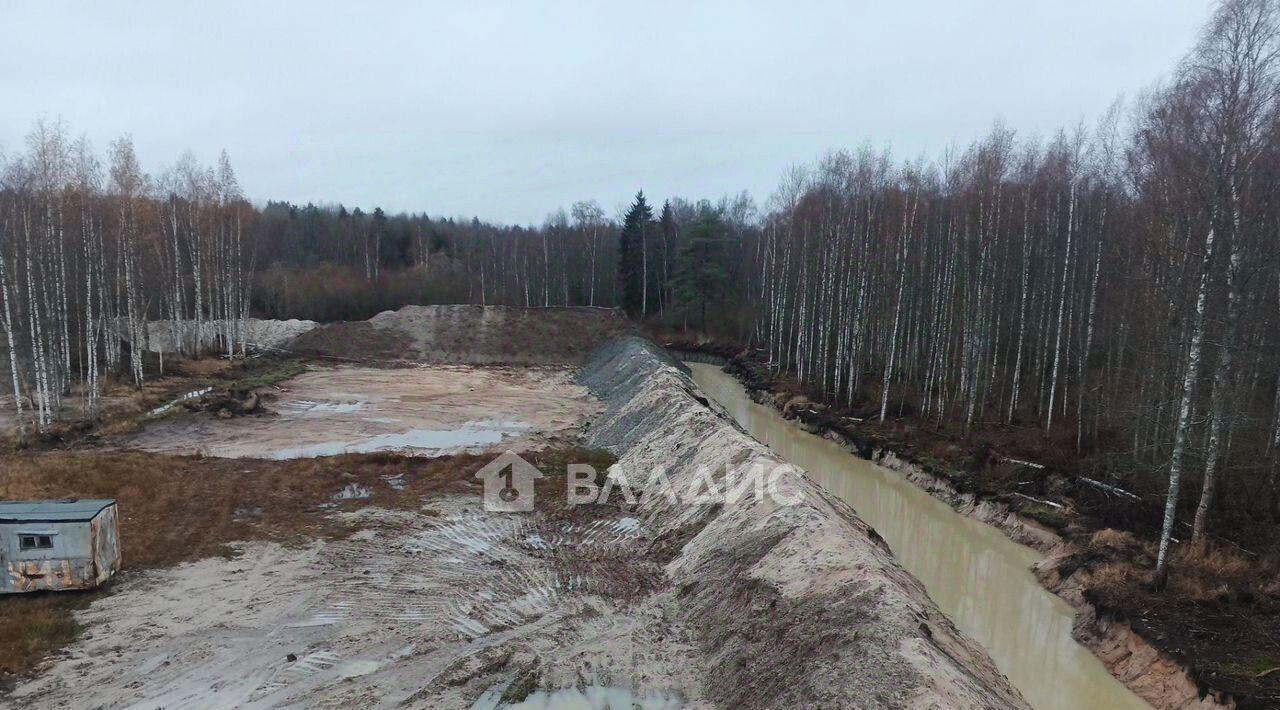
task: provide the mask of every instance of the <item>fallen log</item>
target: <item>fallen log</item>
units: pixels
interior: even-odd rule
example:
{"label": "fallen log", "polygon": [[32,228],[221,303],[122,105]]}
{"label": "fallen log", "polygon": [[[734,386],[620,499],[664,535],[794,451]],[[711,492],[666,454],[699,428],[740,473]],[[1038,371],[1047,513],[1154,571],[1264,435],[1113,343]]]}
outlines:
{"label": "fallen log", "polygon": [[1105,492],[1121,496],[1136,501],[1142,500],[1139,496],[1123,489],[1086,477],[1080,476],[1077,480]]}

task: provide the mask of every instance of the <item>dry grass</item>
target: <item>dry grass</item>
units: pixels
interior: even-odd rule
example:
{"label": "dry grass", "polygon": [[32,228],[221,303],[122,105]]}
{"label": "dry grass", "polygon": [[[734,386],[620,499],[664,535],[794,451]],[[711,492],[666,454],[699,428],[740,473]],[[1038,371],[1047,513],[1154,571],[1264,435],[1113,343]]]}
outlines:
{"label": "dry grass", "polygon": [[0,690],[12,674],[28,670],[52,651],[76,639],[81,631],[73,612],[84,607],[101,592],[85,593],[10,595],[0,600]]}
{"label": "dry grass", "polygon": [[1109,560],[1124,561],[1132,566],[1145,567],[1153,565],[1156,558],[1156,547],[1154,543],[1140,539],[1132,532],[1106,528],[1093,533],[1089,540],[1089,549]]}
{"label": "dry grass", "polygon": [[1091,546],[1110,549],[1133,549],[1141,545],[1134,533],[1107,528],[1098,531],[1093,534],[1090,541]]}
{"label": "dry grass", "polygon": [[1280,639],[1273,630],[1280,627],[1280,563],[1274,555],[1252,556],[1226,543],[1209,546],[1176,545],[1170,554],[1168,586],[1158,590],[1152,587],[1156,555],[1155,544],[1127,532],[1105,529],[1092,534],[1087,550],[1077,560],[1088,569],[1088,598],[1107,612],[1129,620],[1142,634],[1192,668],[1192,674],[1216,688],[1250,700],[1241,707],[1280,707],[1274,701],[1280,700],[1280,676],[1259,674],[1280,664]]}
{"label": "dry grass", "polygon": [[[1166,594],[1195,602],[1210,603],[1224,602],[1235,596],[1274,596],[1280,587],[1275,581],[1276,561],[1261,560],[1227,545],[1180,545],[1173,548],[1169,563],[1170,572]],[[1133,598],[1143,595],[1153,578],[1156,549],[1153,543],[1141,540],[1130,532],[1104,529],[1093,533],[1089,543],[1090,552],[1102,558],[1092,571],[1091,587],[1111,599]]]}
{"label": "dry grass", "polygon": [[1254,590],[1255,582],[1263,581],[1262,568],[1256,568],[1257,560],[1227,546],[1179,546],[1170,557],[1170,590],[1196,602],[1218,602],[1227,600],[1232,594],[1247,593],[1252,594],[1262,590]]}
{"label": "dry grass", "polygon": [[[28,452],[0,457],[0,499],[111,498],[118,500],[124,574],[230,553],[229,542],[267,539],[290,544],[321,537],[344,536],[353,532],[329,515],[333,510],[371,505],[386,508],[416,509],[429,497],[480,490],[473,474],[493,457],[483,454],[418,459],[385,453],[279,461],[185,457],[134,451]],[[0,681],[32,670],[47,654],[74,639],[79,631],[72,613],[106,591],[83,593],[69,592],[0,596]],[[545,451],[530,458],[545,471],[562,470],[564,461],[587,461],[604,470],[613,460],[599,452],[566,448]],[[368,489],[369,498],[335,502],[334,495],[353,483]]]}

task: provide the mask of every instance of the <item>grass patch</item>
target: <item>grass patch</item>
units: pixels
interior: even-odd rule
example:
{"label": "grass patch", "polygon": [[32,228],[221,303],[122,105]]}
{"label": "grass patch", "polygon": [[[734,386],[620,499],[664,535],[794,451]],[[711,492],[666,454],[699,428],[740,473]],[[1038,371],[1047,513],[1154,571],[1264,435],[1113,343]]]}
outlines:
{"label": "grass patch", "polygon": [[1219,667],[1218,671],[1236,675],[1259,677],[1264,674],[1271,675],[1280,674],[1280,655],[1267,655],[1254,657],[1237,663],[1227,664]]}
{"label": "grass patch", "polygon": [[1067,527],[1070,521],[1061,511],[1041,504],[1029,504],[1020,509],[1021,514],[1055,530],[1061,530]]}
{"label": "grass patch", "polygon": [[25,595],[7,595],[0,600],[0,681],[13,674],[27,670],[50,653],[75,640],[82,631],[72,612],[86,606],[102,592],[71,592],[59,593],[44,592]]}
{"label": "grass patch", "polygon": [[232,381],[229,387],[233,389],[256,389],[268,387],[297,376],[306,371],[306,366],[302,361],[293,359],[285,359],[281,360],[268,360],[265,367],[255,368]]}
{"label": "grass patch", "polygon": [[501,695],[501,702],[513,704],[523,702],[537,689],[541,674],[538,668],[534,666],[522,672]]}

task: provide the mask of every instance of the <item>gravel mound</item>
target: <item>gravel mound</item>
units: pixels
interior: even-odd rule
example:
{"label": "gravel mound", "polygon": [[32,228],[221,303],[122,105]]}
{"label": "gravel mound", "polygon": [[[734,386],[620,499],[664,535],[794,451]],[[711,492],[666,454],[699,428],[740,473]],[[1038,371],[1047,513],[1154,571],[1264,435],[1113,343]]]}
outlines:
{"label": "gravel mound", "polygon": [[704,654],[702,693],[726,707],[877,707],[1021,708],[1027,705],[980,648],[959,633],[930,600],[921,585],[898,565],[883,542],[848,506],[793,470],[778,480],[774,496],[747,496],[734,503],[694,503],[654,494],[652,471],[662,467],[672,490],[682,494],[709,478],[722,487],[726,469],[762,465],[766,471],[787,465],[765,447],[741,432],[701,394],[681,365],[650,342],[632,337],[614,339],[589,356],[580,380],[605,402],[605,410],[588,431],[588,444],[613,450],[631,486],[649,482],[638,512],[655,532],[655,545],[670,547],[666,571],[675,590],[678,618],[696,630],[694,641]]}

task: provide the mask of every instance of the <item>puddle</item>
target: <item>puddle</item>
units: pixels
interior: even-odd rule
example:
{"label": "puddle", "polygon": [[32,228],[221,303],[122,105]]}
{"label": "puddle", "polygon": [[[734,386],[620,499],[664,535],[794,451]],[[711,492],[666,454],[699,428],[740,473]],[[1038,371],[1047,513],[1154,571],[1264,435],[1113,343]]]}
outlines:
{"label": "puddle", "polygon": [[485,446],[499,443],[506,438],[530,431],[532,426],[523,422],[497,421],[477,421],[466,423],[459,429],[415,429],[401,433],[379,435],[358,441],[340,442],[330,442],[276,450],[267,456],[272,459],[289,459],[339,455],[346,453],[369,453],[385,451],[418,452],[442,452],[477,446]]}
{"label": "puddle", "polygon": [[472,710],[494,710],[501,708],[524,710],[607,710],[613,708],[633,708],[641,710],[677,710],[684,706],[680,696],[674,692],[656,691],[640,694],[625,688],[593,685],[582,688],[570,688],[548,691],[541,690],[533,692],[525,700],[515,703],[501,703],[503,688],[490,689],[472,705]]}
{"label": "puddle", "polygon": [[359,412],[371,410],[373,406],[371,402],[362,400],[339,402],[320,402],[308,400],[298,400],[285,403],[282,408],[290,411],[307,414],[312,413],[322,414]]}

